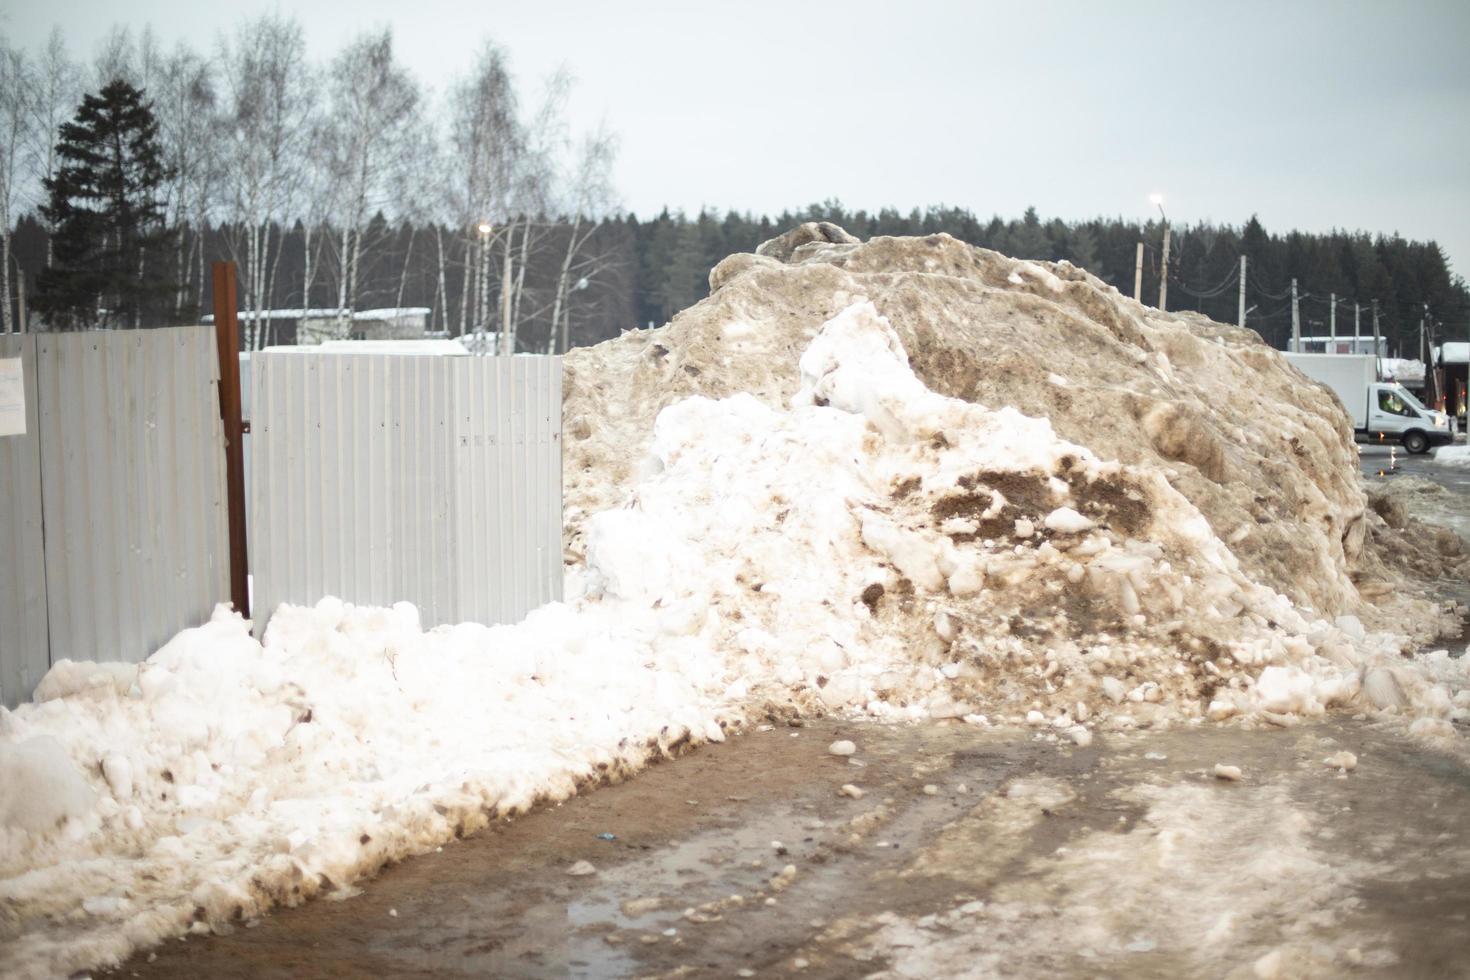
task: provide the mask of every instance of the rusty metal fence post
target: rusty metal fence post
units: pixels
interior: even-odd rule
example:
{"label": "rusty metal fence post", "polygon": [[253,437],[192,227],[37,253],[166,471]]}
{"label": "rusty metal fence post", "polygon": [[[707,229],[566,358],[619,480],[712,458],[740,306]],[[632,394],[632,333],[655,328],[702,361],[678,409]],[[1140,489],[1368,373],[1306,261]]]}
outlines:
{"label": "rusty metal fence post", "polygon": [[241,396],[239,366],[239,331],[237,317],[237,288],[234,262],[214,262],[212,267],[216,338],[220,369],[219,400],[225,438],[230,584],[233,607],[244,617],[250,617],[243,449],[243,438],[247,428],[241,417]]}

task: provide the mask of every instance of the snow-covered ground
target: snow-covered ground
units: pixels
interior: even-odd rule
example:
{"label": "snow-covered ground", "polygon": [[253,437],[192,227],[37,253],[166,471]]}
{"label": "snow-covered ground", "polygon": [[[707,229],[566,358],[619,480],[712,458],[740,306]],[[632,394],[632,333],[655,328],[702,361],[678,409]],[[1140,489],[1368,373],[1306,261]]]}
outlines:
{"label": "snow-covered ground", "polygon": [[1433,462],[1439,465],[1466,468],[1470,468],[1470,445],[1459,445],[1457,446],[1444,446],[1435,450],[1432,457]]}
{"label": "snow-covered ground", "polygon": [[1350,615],[1328,622],[1250,577],[1200,512],[1159,470],[1120,464],[1058,437],[1048,421],[940,395],[917,379],[897,335],[869,301],[855,298],[816,332],[800,360],[802,387],[788,408],[774,408],[747,395],[679,400],[659,414],[642,477],[619,505],[587,519],[583,595],[539,610],[517,626],[420,629],[413,608],[357,609],[332,599],[276,613],[262,644],[228,611],[177,637],[142,665],[57,664],[30,705],[0,715],[0,974],[35,977],[118,961],[131,950],[189,930],[205,931],[348,884],[382,865],[613,773],[634,770],[675,742],[714,740],[769,704],[899,719],[946,718],[1047,728],[1085,745],[1092,732],[1235,717],[1282,726],[1336,704],[1408,718],[1418,735],[1456,739],[1451,721],[1470,718],[1466,660],[1401,658],[1405,638],[1367,631]]}

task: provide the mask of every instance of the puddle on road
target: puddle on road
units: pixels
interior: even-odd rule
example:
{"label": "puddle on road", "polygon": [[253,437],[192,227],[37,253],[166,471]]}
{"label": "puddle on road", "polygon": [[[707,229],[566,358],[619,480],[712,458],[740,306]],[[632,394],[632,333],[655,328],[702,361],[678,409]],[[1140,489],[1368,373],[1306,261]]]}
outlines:
{"label": "puddle on road", "polygon": [[[800,815],[785,807],[760,815],[760,822],[699,834],[673,843],[657,852],[611,868],[599,874],[595,894],[575,900],[569,907],[569,918],[574,927],[604,922],[626,929],[645,928],[670,909],[681,910],[735,894],[748,894],[793,857],[778,856],[769,842],[781,841],[796,851],[803,835]],[[661,905],[630,917],[622,908],[625,903],[658,899]],[[736,859],[734,855],[760,854],[764,850],[771,857]]]}

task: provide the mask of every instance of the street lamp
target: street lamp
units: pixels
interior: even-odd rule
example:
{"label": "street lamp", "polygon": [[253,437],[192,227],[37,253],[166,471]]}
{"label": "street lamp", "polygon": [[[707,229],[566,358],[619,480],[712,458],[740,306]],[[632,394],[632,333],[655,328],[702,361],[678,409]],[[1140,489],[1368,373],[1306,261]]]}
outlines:
{"label": "street lamp", "polygon": [[590,284],[588,278],[583,276],[568,288],[566,297],[562,304],[560,325],[553,324],[553,332],[552,353],[556,352],[555,333],[559,325],[560,333],[560,343],[562,352],[569,348],[571,294],[586,289]]}
{"label": "street lamp", "polygon": [[1170,228],[1168,220],[1163,208],[1163,195],[1159,193],[1150,194],[1150,200],[1158,209],[1162,219],[1164,232],[1163,240],[1159,302],[1157,307],[1162,311],[1166,310],[1168,275],[1168,267],[1170,248]]}

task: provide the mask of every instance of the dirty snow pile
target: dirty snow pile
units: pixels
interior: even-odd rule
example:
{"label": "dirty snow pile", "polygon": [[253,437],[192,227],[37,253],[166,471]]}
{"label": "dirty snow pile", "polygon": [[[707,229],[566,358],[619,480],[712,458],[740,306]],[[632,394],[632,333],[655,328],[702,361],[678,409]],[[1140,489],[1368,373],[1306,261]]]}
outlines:
{"label": "dirty snow pile", "polygon": [[655,330],[641,330],[567,355],[565,389],[567,559],[575,566],[585,558],[585,517],[620,503],[637,483],[659,411],[686,397],[749,394],[771,408],[785,408],[803,384],[798,362],[822,325],[863,296],[889,321],[919,382],[936,394],[1048,421],[1058,437],[1110,460],[1158,473],[1188,499],[1235,556],[1248,579],[1287,596],[1311,617],[1358,616],[1370,629],[1409,632],[1420,646],[1455,628],[1452,617],[1422,599],[1432,591],[1368,536],[1383,523],[1366,505],[1350,423],[1330,391],[1307,380],[1253,332],[1184,312],[1163,312],[1138,303],[1070,264],[1018,260],[944,236],[857,240],[836,226],[814,222],[719,263],[710,274],[711,295]]}
{"label": "dirty snow pile", "polygon": [[593,603],[575,613],[562,606],[546,606],[515,627],[464,625],[422,632],[413,607],[355,608],[328,598],[313,608],[283,607],[271,620],[263,647],[250,636],[246,622],[221,607],[209,624],[182,632],[141,665],[60,663],[44,678],[34,703],[0,715],[0,977],[48,977],[121,961],[130,951],[188,931],[228,930],[272,907],[345,888],[390,860],[430,848],[540,801],[566,798],[589,779],[618,778],[684,741],[721,740],[726,666],[706,648],[659,632],[653,616]]}
{"label": "dirty snow pile", "polygon": [[1470,595],[1470,507],[1453,492],[1435,481],[1400,473],[1392,477],[1370,477],[1365,480],[1369,505],[1382,521],[1370,524],[1368,556],[1374,563],[1414,571],[1426,580],[1441,579],[1444,593]]}
{"label": "dirty snow pile", "polygon": [[1366,631],[1355,616],[1321,619],[1252,579],[1194,505],[1156,468],[1118,464],[1057,436],[1048,421],[940,395],[919,382],[894,331],[869,300],[858,299],[821,327],[800,360],[801,385],[788,409],[773,408],[747,394],[679,401],[659,413],[643,477],[622,506],[593,516],[586,528],[587,596],[659,611],[667,630],[695,635],[731,656],[735,672],[756,698],[820,710],[860,710],[885,718],[954,717],[1045,725],[1069,733],[1088,720],[1113,727],[1242,714],[1281,724],[1365,697],[1375,706],[1424,714],[1420,729],[1450,731],[1450,718],[1470,717],[1470,691],[1435,681],[1399,657],[1404,638]]}

